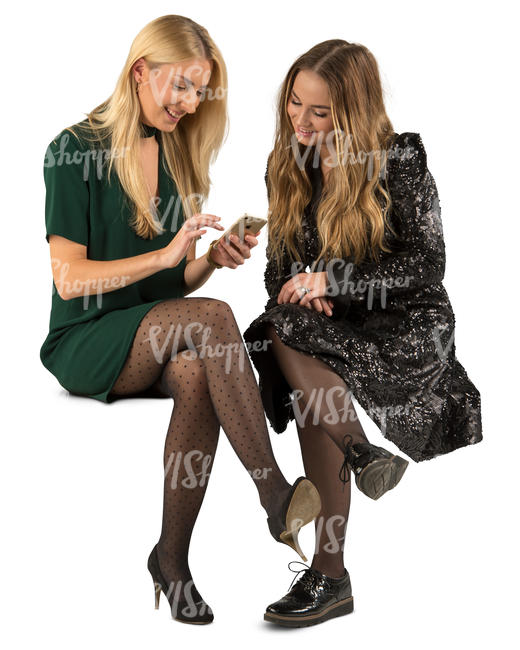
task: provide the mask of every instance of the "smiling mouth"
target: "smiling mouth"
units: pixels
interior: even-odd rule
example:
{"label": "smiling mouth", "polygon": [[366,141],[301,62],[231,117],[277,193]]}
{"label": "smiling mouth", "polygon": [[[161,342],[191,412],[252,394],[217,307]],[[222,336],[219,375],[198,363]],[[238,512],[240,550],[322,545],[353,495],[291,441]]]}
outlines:
{"label": "smiling mouth", "polygon": [[311,131],[300,128],[302,127],[297,127],[297,131],[303,135],[307,135],[308,136],[312,135],[315,132],[311,130]]}
{"label": "smiling mouth", "polygon": [[177,120],[181,118],[183,114],[177,114],[173,112],[165,106],[165,110],[169,115],[172,118]]}

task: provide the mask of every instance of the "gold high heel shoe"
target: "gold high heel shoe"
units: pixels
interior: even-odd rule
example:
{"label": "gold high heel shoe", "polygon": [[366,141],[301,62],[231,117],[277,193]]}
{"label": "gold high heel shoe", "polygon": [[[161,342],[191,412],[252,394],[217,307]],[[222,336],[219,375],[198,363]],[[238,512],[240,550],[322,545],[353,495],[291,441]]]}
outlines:
{"label": "gold high heel shoe", "polygon": [[278,542],[285,543],[296,551],[305,562],[307,560],[298,542],[298,533],[302,527],[316,518],[321,510],[321,500],[318,490],[310,480],[305,477],[299,477],[293,485],[283,504],[280,512],[267,518],[269,528],[272,535]]}

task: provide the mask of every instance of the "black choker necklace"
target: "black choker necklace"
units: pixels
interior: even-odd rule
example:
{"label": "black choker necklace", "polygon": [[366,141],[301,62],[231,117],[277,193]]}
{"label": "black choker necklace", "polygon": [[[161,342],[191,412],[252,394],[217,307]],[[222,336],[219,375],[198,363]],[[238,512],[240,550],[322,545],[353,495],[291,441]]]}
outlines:
{"label": "black choker necklace", "polygon": [[141,127],[144,133],[144,137],[150,137],[155,136],[158,130],[155,126],[150,126],[141,122],[140,123]]}

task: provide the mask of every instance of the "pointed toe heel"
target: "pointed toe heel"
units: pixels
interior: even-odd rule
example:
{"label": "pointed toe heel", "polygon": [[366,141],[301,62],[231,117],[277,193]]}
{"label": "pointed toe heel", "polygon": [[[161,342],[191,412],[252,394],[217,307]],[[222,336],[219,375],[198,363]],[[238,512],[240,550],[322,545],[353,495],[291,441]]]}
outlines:
{"label": "pointed toe heel", "polygon": [[[153,579],[154,589],[155,609],[159,609],[161,592],[164,592],[170,606],[172,618],[177,621],[192,624],[207,624],[212,622],[214,618],[211,608],[207,604],[196,589],[193,583],[186,583],[189,587],[188,594],[186,594],[186,585],[179,583],[168,583],[160,569],[156,545],[152,550],[148,559],[148,569]],[[183,592],[182,597],[179,599],[179,591]]]}

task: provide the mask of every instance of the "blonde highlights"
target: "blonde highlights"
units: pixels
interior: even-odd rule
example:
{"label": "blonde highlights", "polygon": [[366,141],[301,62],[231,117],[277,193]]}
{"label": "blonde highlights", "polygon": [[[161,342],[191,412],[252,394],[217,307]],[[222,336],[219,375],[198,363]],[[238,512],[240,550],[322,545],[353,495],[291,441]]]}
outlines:
{"label": "blonde highlights", "polygon": [[[269,158],[267,175],[269,192],[269,254],[273,255],[281,270],[284,248],[292,260],[302,261],[300,244],[303,212],[312,195],[309,165],[298,165],[297,157],[305,158],[309,148],[295,140],[294,130],[287,111],[287,106],[296,75],[302,70],[310,70],[321,76],[329,90],[333,130],[329,136],[333,136],[335,164],[330,169],[316,213],[317,228],[320,240],[320,250],[316,263],[351,256],[356,264],[368,257],[377,260],[381,250],[389,251],[385,237],[385,225],[393,232],[388,217],[391,206],[391,199],[385,183],[379,182],[384,175],[387,153],[395,134],[384,107],[383,94],[376,60],[367,48],[362,45],[335,39],[318,44],[297,59],[289,70],[279,92],[275,143]],[[315,158],[316,148],[312,147],[311,153]],[[345,150],[347,141],[351,151]]]}
{"label": "blonde highlights", "polygon": [[176,15],[165,15],[150,22],[137,35],[131,45],[127,59],[111,96],[87,115],[88,125],[77,134],[71,126],[69,130],[85,140],[103,144],[110,143],[110,150],[116,152],[125,151],[124,156],[109,155],[108,179],[114,167],[132,211],[130,225],[139,237],[151,239],[164,231],[151,205],[140,160],[139,146],[142,135],[140,123],[140,104],[132,69],[139,59],[144,58],[152,71],[162,64],[174,64],[196,58],[204,58],[213,63],[207,92],[212,101],[202,101],[195,113],[185,115],[172,132],[158,132],[169,174],[177,186],[186,218],[201,211],[210,189],[209,166],[214,161],[227,134],[228,125],[227,108],[227,71],[222,55],[205,28],[188,18]]}

